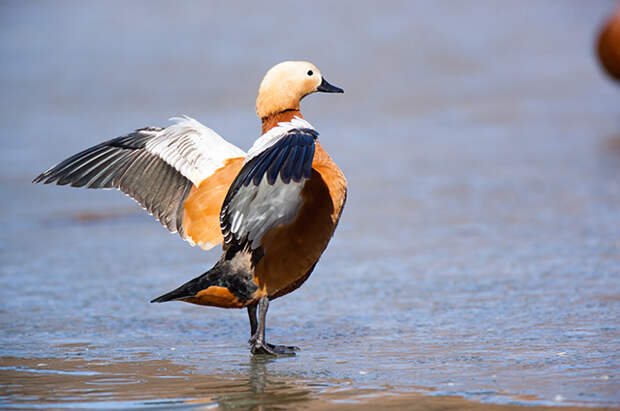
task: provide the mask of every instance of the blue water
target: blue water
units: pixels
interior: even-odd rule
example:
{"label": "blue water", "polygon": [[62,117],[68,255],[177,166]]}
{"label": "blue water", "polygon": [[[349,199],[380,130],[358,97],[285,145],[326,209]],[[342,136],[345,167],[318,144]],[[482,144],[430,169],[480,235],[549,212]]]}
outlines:
{"label": "blue water", "polygon": [[[188,2],[25,3],[4,1],[0,7],[1,159],[0,184],[0,405],[9,407],[170,406],[197,398],[222,407],[305,403],[317,399],[364,402],[364,395],[404,394],[455,395],[485,403],[603,406],[620,405],[620,87],[602,74],[592,53],[596,31],[616,2],[489,2],[389,2],[384,5],[357,2],[277,4]],[[30,184],[38,173],[75,152],[138,127],[167,124],[168,117],[190,114],[246,150],[260,133],[253,106],[258,83],[268,67],[287,58],[312,60],[330,82],[345,89],[345,95],[314,95],[302,101],[304,116],[319,130],[321,142],[348,176],[349,198],[337,233],[311,278],[298,291],[271,304],[268,320],[269,340],[303,347],[298,357],[264,361],[251,358],[246,342],[249,335],[246,312],[177,304],[151,305],[148,301],[212,267],[220,252],[195,249],[170,234],[123,194]]]}

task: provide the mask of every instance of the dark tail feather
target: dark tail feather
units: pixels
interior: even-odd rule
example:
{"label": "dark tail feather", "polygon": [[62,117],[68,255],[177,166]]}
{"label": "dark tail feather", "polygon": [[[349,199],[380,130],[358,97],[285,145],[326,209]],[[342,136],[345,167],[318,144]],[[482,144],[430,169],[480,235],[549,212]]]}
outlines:
{"label": "dark tail feather", "polygon": [[230,269],[228,262],[219,261],[215,266],[205,273],[191,280],[174,290],[152,300],[151,303],[160,303],[169,301],[180,300],[193,297],[198,293],[210,286],[218,284],[222,276],[226,274]]}
{"label": "dark tail feather", "polygon": [[252,281],[251,258],[253,258],[249,252],[238,252],[232,259],[228,260],[223,257],[210,270],[186,283],[174,290],[152,300],[151,303],[159,303],[177,300],[183,300],[194,297],[201,291],[207,289],[211,286],[216,286],[228,288],[232,292],[243,302],[250,298],[257,288],[256,284]]}
{"label": "dark tail feather", "polygon": [[184,286],[182,286],[174,290],[156,298],[150,301],[152,303],[160,303],[169,301],[180,300],[182,299],[191,297],[193,295],[188,295],[183,291]]}
{"label": "dark tail feather", "polygon": [[160,303],[169,301],[182,300],[188,298],[194,297],[198,292],[206,288],[210,285],[207,276],[209,274],[214,270],[212,269],[206,273],[182,285],[176,289],[165,294],[152,300],[151,303]]}

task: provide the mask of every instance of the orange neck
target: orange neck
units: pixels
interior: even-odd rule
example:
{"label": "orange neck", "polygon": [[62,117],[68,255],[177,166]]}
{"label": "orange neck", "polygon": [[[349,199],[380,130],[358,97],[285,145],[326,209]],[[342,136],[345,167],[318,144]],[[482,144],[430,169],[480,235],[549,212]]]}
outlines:
{"label": "orange neck", "polygon": [[262,118],[262,134],[266,133],[270,129],[278,125],[279,122],[286,122],[290,121],[295,117],[303,118],[303,116],[298,109],[288,109],[281,112]]}

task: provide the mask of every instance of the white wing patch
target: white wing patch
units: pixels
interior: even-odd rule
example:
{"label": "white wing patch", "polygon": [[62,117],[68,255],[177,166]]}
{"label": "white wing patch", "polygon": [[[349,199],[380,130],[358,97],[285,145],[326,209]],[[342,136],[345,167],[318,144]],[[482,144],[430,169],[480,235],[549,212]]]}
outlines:
{"label": "white wing patch", "polygon": [[247,154],[246,163],[250,160],[278,142],[282,138],[287,135],[288,132],[293,129],[308,129],[315,130],[313,126],[305,120],[295,116],[290,122],[282,122],[278,123],[278,126],[272,128],[256,140],[252,147],[249,150]]}
{"label": "white wing patch", "polygon": [[212,175],[214,171],[224,166],[224,161],[230,158],[245,157],[246,153],[241,149],[225,140],[214,131],[192,118],[185,116],[181,118],[173,118],[177,123],[162,130],[152,139],[146,143],[145,150],[159,157],[172,166],[197,186],[206,178]]}

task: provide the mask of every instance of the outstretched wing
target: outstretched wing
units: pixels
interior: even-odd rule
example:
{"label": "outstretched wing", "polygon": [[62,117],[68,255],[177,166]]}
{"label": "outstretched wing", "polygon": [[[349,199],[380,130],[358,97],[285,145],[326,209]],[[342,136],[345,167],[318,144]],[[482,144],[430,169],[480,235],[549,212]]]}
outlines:
{"label": "outstretched wing", "polygon": [[[39,175],[32,181],[90,188],[119,189],[133,198],[167,228],[172,232],[177,232],[190,243],[201,243],[201,239],[187,234],[187,226],[200,223],[201,216],[194,216],[193,220],[185,215],[185,202],[189,195],[210,178],[226,169],[233,159],[246,157],[242,150],[226,141],[216,133],[193,119],[186,117],[166,128],[148,127],[97,145],[72,156]],[[220,206],[225,192],[221,189],[222,193],[219,199],[215,196]],[[206,225],[215,225],[219,232],[216,220]]]}
{"label": "outstretched wing", "polygon": [[[254,250],[260,247],[262,238],[270,229],[293,221],[302,204],[301,192],[307,179],[311,177],[315,143],[318,133],[307,123],[303,121],[307,128],[284,128],[279,136],[270,136],[262,141],[268,146],[248,159],[232,184],[224,201],[220,217],[220,223],[224,240],[224,249],[234,246],[243,248],[247,246]],[[255,151],[256,145],[250,151],[251,156]]]}

